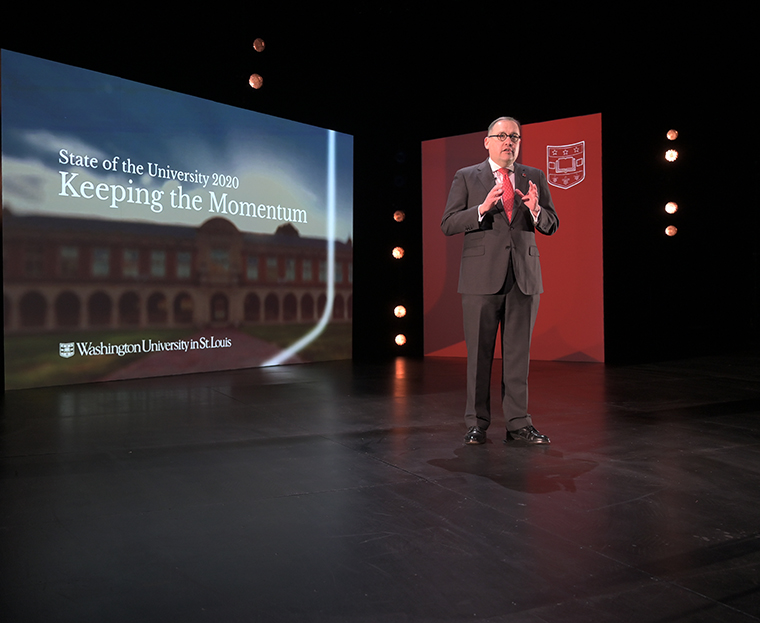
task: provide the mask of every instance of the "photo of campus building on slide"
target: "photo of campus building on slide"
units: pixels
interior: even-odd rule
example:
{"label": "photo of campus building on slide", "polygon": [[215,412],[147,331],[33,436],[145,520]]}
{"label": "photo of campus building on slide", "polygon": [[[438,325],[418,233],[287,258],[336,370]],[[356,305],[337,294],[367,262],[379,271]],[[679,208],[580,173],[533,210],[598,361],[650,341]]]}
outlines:
{"label": "photo of campus building on slide", "polygon": [[[8,208],[4,211],[5,261],[4,297],[8,382],[23,387],[45,378],[54,383],[75,373],[91,380],[122,378],[263,365],[280,350],[308,331],[326,313],[328,273],[326,241],[301,236],[294,224],[281,224],[273,235],[240,232],[230,220],[215,216],[199,227],[174,226],[41,216],[16,216]],[[323,334],[289,361],[351,358],[352,276],[352,244],[335,242],[334,287],[329,323]],[[51,352],[49,345],[74,344],[70,351]],[[130,345],[118,355],[117,344]],[[77,360],[88,360],[86,372]],[[45,343],[44,354],[37,351]]]}

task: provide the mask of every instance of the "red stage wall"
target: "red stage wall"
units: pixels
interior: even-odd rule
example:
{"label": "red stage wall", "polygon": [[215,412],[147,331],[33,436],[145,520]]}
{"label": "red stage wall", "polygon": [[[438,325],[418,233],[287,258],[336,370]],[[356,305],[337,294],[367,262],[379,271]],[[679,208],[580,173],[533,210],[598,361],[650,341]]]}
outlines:
{"label": "red stage wall", "polygon": [[[602,209],[601,114],[523,125],[520,163],[542,169],[546,174],[560,222],[559,230],[552,236],[536,235],[540,251],[544,286],[531,351],[531,359],[600,362],[604,361],[603,273],[602,254]],[[483,144],[484,132],[427,141],[422,144],[425,354],[435,356],[466,356],[463,334],[461,303],[457,288],[463,235],[447,237],[441,232],[440,223],[453,177],[457,169],[486,160],[487,154]]]}

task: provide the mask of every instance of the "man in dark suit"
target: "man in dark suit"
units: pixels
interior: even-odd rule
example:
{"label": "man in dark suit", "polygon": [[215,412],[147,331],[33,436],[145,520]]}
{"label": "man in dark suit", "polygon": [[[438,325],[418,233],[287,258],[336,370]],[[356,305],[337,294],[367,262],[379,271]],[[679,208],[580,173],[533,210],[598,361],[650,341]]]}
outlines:
{"label": "man in dark suit", "polygon": [[485,162],[459,170],[454,177],[441,225],[444,235],[464,234],[458,291],[462,295],[464,330],[467,352],[466,444],[481,444],[486,442],[486,431],[490,424],[490,380],[497,333],[500,326],[502,337],[502,407],[506,421],[506,440],[532,445],[550,443],[549,438],[536,430],[528,413],[528,375],[531,337],[543,288],[535,230],[549,236],[556,231],[559,223],[543,170],[516,164],[521,142],[519,122],[509,117],[501,117],[490,124],[484,144],[489,156]]}

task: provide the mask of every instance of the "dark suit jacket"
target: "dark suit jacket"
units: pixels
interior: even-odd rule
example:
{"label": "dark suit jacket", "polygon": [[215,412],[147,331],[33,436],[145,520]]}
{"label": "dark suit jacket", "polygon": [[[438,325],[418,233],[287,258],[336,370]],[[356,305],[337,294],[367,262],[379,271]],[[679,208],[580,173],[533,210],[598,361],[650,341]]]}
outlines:
{"label": "dark suit jacket", "polygon": [[531,212],[515,192],[512,221],[508,221],[501,200],[479,222],[478,209],[495,183],[492,170],[487,159],[484,163],[460,169],[455,175],[441,223],[442,232],[447,235],[465,234],[461,261],[458,291],[465,294],[492,294],[498,292],[504,284],[511,256],[516,283],[524,294],[531,295],[543,292],[539,254],[535,239],[535,230],[550,236],[557,230],[559,222],[544,173],[539,169],[515,164],[515,187],[527,195],[530,181],[537,185],[541,210],[535,226]]}

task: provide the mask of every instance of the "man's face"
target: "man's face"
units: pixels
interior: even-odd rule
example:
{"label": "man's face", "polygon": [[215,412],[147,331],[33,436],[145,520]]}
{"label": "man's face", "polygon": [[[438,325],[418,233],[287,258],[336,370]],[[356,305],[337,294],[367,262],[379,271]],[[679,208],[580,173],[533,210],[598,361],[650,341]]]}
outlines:
{"label": "man's face", "polygon": [[[484,143],[486,149],[488,150],[490,158],[501,167],[508,167],[512,165],[518,157],[520,145],[520,141],[513,143],[508,137],[505,141],[501,141],[497,138],[492,138],[486,137]],[[513,134],[519,135],[520,131],[518,125],[512,121],[504,120],[497,122],[489,133],[490,136],[497,135],[504,133],[508,135]]]}

